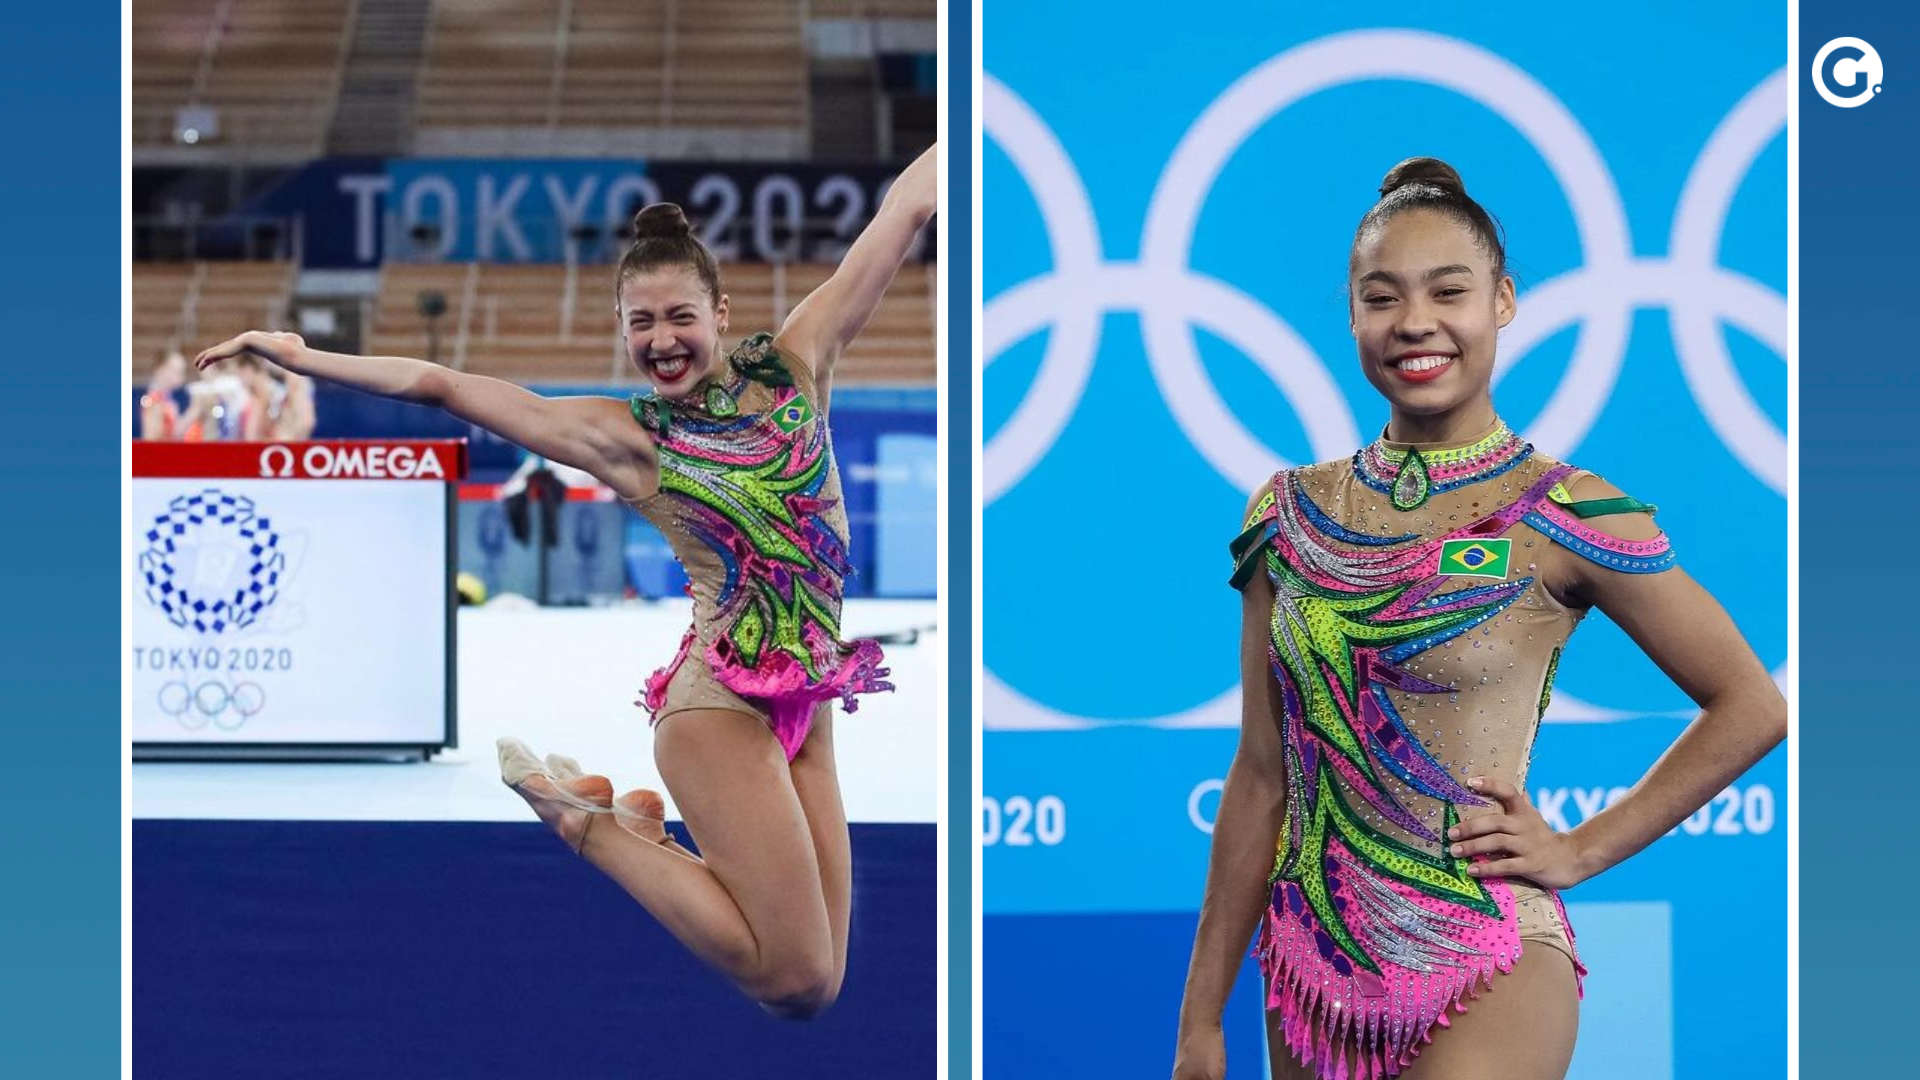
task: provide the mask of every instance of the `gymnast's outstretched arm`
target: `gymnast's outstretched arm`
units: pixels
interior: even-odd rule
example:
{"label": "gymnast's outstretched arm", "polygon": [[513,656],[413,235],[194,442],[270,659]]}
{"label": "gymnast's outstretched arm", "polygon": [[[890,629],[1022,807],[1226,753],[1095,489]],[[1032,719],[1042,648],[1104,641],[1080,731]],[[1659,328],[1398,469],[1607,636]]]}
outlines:
{"label": "gymnast's outstretched arm", "polygon": [[383,356],[354,356],[310,349],[298,334],[249,331],[200,353],[194,362],[201,371],[225,359],[251,353],[302,376],[322,378],[374,395],[435,407],[495,433],[539,455],[587,471],[624,498],[632,499],[651,494],[657,482],[657,461],[650,436],[632,418],[625,402],[605,397],[544,398],[510,382],[462,372],[417,359]]}
{"label": "gymnast's outstretched arm", "polygon": [[918,234],[937,211],[938,144],[923,153],[897,177],[875,216],[858,237],[833,274],[794,308],[776,336],[781,345],[813,365],[815,380],[825,398],[835,362],[873,316]]}

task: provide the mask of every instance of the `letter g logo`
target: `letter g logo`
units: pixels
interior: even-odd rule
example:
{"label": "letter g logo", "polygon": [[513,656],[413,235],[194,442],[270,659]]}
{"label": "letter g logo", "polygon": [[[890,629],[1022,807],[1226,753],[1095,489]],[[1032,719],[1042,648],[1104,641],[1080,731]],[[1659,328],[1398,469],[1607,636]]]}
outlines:
{"label": "letter g logo", "polygon": [[1852,108],[1865,104],[1881,92],[1884,70],[1881,58],[1871,45],[1859,38],[1841,37],[1827,42],[1815,56],[1811,71],[1815,89],[1824,100],[1837,107]]}

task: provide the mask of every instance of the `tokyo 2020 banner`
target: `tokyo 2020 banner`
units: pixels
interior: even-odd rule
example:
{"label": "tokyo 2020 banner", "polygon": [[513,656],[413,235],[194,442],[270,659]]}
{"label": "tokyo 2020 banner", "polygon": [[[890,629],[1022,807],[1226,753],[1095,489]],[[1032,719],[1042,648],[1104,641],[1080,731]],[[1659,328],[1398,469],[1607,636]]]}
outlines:
{"label": "tokyo 2020 banner", "polygon": [[[1345,268],[1354,229],[1389,166],[1415,154],[1445,158],[1505,227],[1520,313],[1501,338],[1494,399],[1503,417],[1544,451],[1592,470],[1659,510],[1685,568],[1720,600],[1783,686],[1787,672],[1787,198],[1785,13],[1735,3],[1610,5],[1530,14],[1473,6],[1398,10],[1392,27],[1356,22],[1357,9],[1228,1],[1175,15],[1162,4],[1121,0],[1097,5],[989,3],[985,12],[984,191],[985,1064],[988,1077],[1160,1075],[1167,1067],[1220,784],[1238,738],[1238,605],[1225,552],[1251,490],[1280,466],[1345,457],[1380,432],[1387,410],[1361,374],[1347,326]],[[1588,977],[1574,1078],[1778,1075],[1786,1055],[1786,753],[1778,750],[1648,851],[1566,894]],[[1534,754],[1529,794],[1550,824],[1571,829],[1624,793],[1693,717],[1694,707],[1617,628],[1596,614],[1573,637]],[[1264,1059],[1257,988],[1244,972],[1228,1011],[1229,1058],[1243,1070]]]}

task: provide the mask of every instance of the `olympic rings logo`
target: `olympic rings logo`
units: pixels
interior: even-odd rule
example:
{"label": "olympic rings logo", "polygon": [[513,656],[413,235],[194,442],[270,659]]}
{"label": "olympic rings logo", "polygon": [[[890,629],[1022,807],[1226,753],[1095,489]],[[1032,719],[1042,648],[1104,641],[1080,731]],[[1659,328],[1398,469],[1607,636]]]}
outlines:
{"label": "olympic rings logo", "polygon": [[207,680],[191,686],[186,681],[174,680],[161,685],[156,694],[157,705],[164,714],[171,716],[185,729],[195,731],[205,728],[210,722],[217,728],[227,731],[237,730],[266,706],[265,691],[256,682],[244,681],[230,686],[218,680]]}
{"label": "olympic rings logo", "polygon": [[[1772,288],[1718,264],[1719,243],[1735,193],[1760,154],[1785,127],[1790,85],[1786,69],[1775,71],[1746,94],[1714,130],[1683,183],[1665,257],[1636,256],[1621,195],[1593,139],[1567,107],[1529,73],[1486,49],[1443,35],[1406,30],[1366,30],[1331,35],[1281,53],[1232,83],[1190,126],[1153,189],[1137,262],[1104,261],[1092,204],[1074,165],[1044,120],[992,74],[983,74],[983,128],[1010,160],[1038,203],[1054,269],[1007,289],[985,303],[983,349],[986,364],[1041,329],[1050,331],[1038,371],[1018,406],[983,448],[984,502],[991,506],[1043,459],[1076,412],[1096,360],[1102,318],[1110,312],[1137,312],[1153,380],[1184,435],[1211,467],[1239,491],[1251,490],[1288,462],[1247,429],[1215,389],[1199,357],[1194,328],[1207,329],[1248,356],[1291,403],[1317,461],[1344,456],[1361,442],[1351,411],[1322,359],[1282,318],[1241,289],[1190,266],[1192,237],[1205,199],[1238,147],[1283,109],[1318,92],[1353,82],[1388,79],[1426,83],[1477,102],[1505,120],[1538,149],[1570,201],[1582,255],[1582,265],[1528,290],[1503,340],[1494,378],[1496,387],[1535,347],[1572,325],[1582,326],[1567,372],[1525,435],[1549,455],[1569,458],[1591,431],[1623,368],[1635,310],[1665,307],[1686,386],[1711,428],[1746,470],[1784,497],[1788,474],[1787,440],[1742,382],[1720,328],[1729,322],[1785,358],[1788,324],[1785,298]],[[993,728],[1091,727],[1104,722],[1058,712],[1014,691],[988,671],[984,673],[986,714]],[[1194,710],[1131,722],[1174,727],[1237,725],[1239,690],[1231,689]],[[1584,705],[1556,694],[1556,719],[1606,720],[1635,715]]]}

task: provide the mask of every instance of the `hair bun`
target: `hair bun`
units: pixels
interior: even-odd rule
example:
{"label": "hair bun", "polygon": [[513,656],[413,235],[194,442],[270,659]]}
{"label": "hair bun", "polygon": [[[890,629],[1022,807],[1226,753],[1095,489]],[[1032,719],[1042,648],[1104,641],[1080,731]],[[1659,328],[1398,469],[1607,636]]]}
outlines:
{"label": "hair bun", "polygon": [[1426,183],[1453,194],[1466,195],[1464,184],[1456,170],[1445,162],[1433,157],[1414,157],[1402,161],[1389,170],[1381,183],[1378,194],[1383,198],[1396,189],[1415,183]]}
{"label": "hair bun", "polygon": [[668,202],[649,204],[636,213],[632,223],[635,240],[685,238],[691,236],[691,226],[680,205]]}

